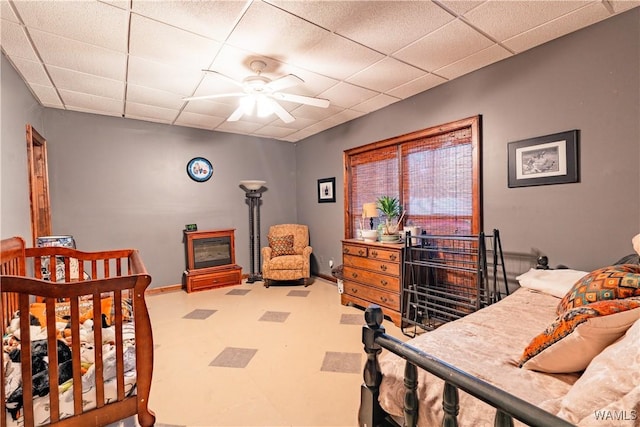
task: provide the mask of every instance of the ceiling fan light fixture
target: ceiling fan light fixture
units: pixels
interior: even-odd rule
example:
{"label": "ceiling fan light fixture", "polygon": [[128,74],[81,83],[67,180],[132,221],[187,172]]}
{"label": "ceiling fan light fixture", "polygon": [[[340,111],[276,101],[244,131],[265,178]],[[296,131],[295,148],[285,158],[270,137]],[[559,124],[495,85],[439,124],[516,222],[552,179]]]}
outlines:
{"label": "ceiling fan light fixture", "polygon": [[249,115],[253,115],[255,108],[256,104],[256,100],[254,96],[246,96],[240,99],[240,105],[244,114]]}
{"label": "ceiling fan light fixture", "polygon": [[256,109],[258,117],[267,117],[274,114],[274,110],[273,105],[271,100],[266,97],[268,96],[262,95],[255,95]]}

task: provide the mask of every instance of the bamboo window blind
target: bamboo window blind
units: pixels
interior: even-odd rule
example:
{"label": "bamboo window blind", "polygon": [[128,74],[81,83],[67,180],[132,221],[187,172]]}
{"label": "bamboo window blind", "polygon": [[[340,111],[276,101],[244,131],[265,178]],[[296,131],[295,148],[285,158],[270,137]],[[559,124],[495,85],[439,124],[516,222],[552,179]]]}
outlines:
{"label": "bamboo window blind", "polygon": [[[457,234],[461,235],[476,234],[481,231],[479,154],[480,146],[479,128],[480,117],[476,116],[345,151],[345,238],[353,238],[358,228],[362,226],[362,207],[364,203],[374,202],[382,195],[398,197],[406,213],[403,223],[418,226],[430,234]],[[374,224],[374,228],[383,219],[379,217]],[[364,224],[365,229],[369,227],[367,218]]]}

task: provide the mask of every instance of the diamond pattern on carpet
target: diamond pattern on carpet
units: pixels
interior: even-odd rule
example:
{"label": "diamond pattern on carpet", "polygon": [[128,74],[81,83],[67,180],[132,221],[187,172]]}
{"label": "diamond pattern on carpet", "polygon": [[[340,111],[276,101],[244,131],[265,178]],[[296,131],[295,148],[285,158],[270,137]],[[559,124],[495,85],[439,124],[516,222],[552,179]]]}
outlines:
{"label": "diamond pattern on carpet", "polygon": [[354,373],[361,374],[361,363],[362,355],[358,353],[330,352],[326,352],[322,365],[321,371],[325,371],[341,373]]}
{"label": "diamond pattern on carpet", "polygon": [[237,295],[242,296],[247,294],[252,291],[251,290],[243,289],[234,289],[226,293],[226,295]]}
{"label": "diamond pattern on carpet", "polygon": [[183,317],[183,318],[188,319],[193,319],[202,320],[206,319],[215,313],[218,310],[196,309],[184,316]]}
{"label": "diamond pattern on carpet", "polygon": [[287,296],[302,297],[306,297],[309,295],[310,291],[302,290],[291,290],[288,294],[287,292]]}
{"label": "diamond pattern on carpet", "polygon": [[340,320],[339,324],[360,325],[365,325],[364,314],[342,314]]}
{"label": "diamond pattern on carpet", "polygon": [[208,366],[239,368],[245,368],[251,360],[258,350],[256,349],[228,347],[226,347]]}
{"label": "diamond pattern on carpet", "polygon": [[290,312],[285,312],[267,311],[260,317],[259,321],[263,321],[278,322],[280,323],[285,322],[290,314]]}

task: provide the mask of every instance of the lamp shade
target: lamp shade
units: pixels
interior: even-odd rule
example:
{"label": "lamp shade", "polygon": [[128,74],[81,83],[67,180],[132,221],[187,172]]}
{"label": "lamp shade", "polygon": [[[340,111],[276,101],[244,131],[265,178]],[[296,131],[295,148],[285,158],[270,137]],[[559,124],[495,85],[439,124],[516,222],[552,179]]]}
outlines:
{"label": "lamp shade", "polygon": [[266,185],[266,181],[256,180],[242,180],[244,181],[240,181],[240,184],[244,186],[248,189],[254,191],[260,189],[265,183]]}
{"label": "lamp shade", "polygon": [[364,203],[363,206],[363,217],[368,218],[373,218],[378,217],[378,212],[376,203],[375,202],[373,203]]}

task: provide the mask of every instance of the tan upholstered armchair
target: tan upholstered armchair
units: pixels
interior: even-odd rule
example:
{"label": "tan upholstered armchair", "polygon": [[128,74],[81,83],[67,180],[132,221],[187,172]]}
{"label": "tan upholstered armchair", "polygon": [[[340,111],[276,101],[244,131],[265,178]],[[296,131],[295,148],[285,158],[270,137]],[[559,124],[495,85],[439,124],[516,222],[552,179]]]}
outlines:
{"label": "tan upholstered armchair", "polygon": [[312,252],[312,248],[309,244],[309,235],[307,225],[289,224],[281,224],[270,227],[268,235],[269,246],[261,248],[262,262],[262,275],[265,287],[269,287],[271,281],[280,281],[303,280],[304,285],[308,287],[310,275],[310,256]]}

